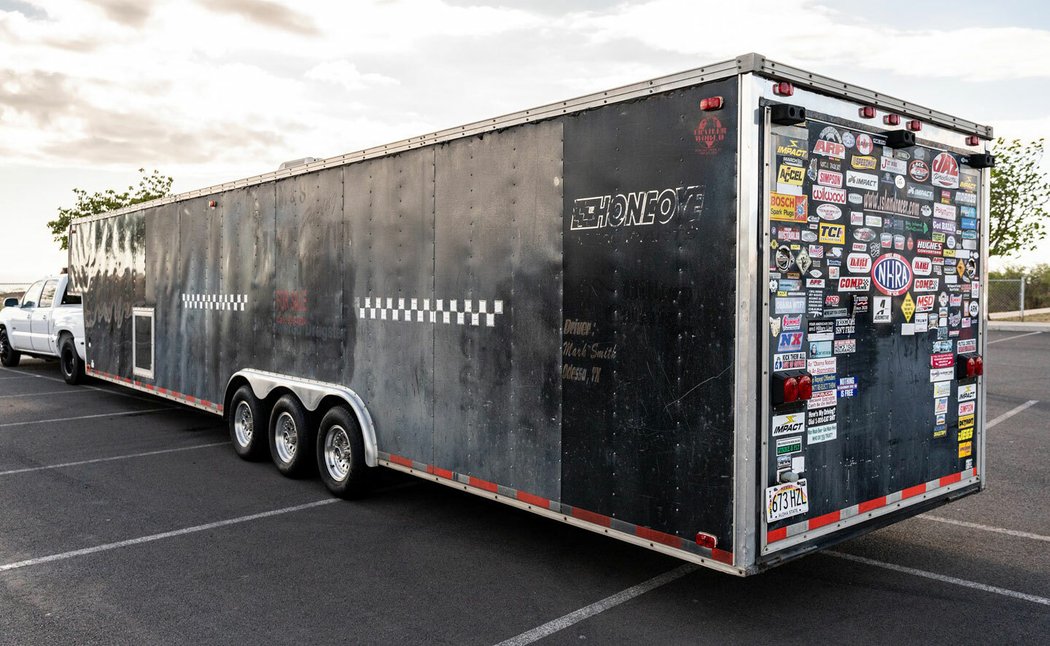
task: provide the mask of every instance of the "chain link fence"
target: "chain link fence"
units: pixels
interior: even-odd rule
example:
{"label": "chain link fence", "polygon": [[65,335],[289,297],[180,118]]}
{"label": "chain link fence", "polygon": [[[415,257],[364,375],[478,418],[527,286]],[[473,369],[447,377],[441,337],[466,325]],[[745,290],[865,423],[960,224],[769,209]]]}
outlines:
{"label": "chain link fence", "polygon": [[988,279],[988,302],[989,312],[994,313],[1019,311],[1024,309],[1023,297],[1025,284],[1023,279]]}

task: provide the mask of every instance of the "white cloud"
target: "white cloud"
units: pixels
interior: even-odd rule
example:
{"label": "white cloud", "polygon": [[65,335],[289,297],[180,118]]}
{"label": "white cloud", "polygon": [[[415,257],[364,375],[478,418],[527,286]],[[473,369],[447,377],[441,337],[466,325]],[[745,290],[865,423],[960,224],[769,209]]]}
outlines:
{"label": "white cloud", "polygon": [[395,85],[399,83],[396,79],[377,73],[362,73],[356,65],[345,59],[330,61],[325,61],[308,70],[304,75],[307,79],[336,84],[349,91],[361,90],[369,86],[380,85]]}

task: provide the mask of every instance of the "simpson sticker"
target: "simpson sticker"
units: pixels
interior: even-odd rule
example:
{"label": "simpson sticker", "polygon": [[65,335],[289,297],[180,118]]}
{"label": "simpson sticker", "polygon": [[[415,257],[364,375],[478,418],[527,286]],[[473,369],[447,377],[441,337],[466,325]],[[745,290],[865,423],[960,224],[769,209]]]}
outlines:
{"label": "simpson sticker", "polygon": [[866,292],[870,291],[871,279],[868,277],[848,276],[838,278],[838,292]]}
{"label": "simpson sticker", "polygon": [[959,188],[959,165],[954,156],[946,152],[942,152],[934,158],[931,165],[932,177],[931,181],[934,186],[945,188]]}
{"label": "simpson sticker", "polygon": [[804,223],[808,221],[808,206],[806,197],[779,193],[770,193],[770,219],[777,221],[786,221]]}
{"label": "simpson sticker", "polygon": [[817,183],[824,186],[841,188],[843,184],[843,177],[841,173],[828,170],[819,170],[817,176]]}
{"label": "simpson sticker", "polygon": [[783,483],[775,485],[766,489],[766,512],[767,522],[773,522],[809,512],[807,484],[806,478],[792,483]]}
{"label": "simpson sticker", "polygon": [[803,413],[794,413],[796,414],[778,415],[773,417],[771,428],[771,433],[773,437],[788,435],[792,435],[804,433],[806,428],[805,417]]}
{"label": "simpson sticker", "polygon": [[810,445],[837,439],[837,424],[832,423],[824,425],[810,427],[806,437]]}
{"label": "simpson sticker", "polygon": [[877,175],[852,171],[847,171],[846,176],[846,186],[852,188],[857,188],[870,191],[877,191],[879,187],[879,180]]}
{"label": "simpson sticker", "polygon": [[816,201],[836,203],[837,204],[847,204],[846,190],[817,185],[813,185],[811,193],[812,199]]}
{"label": "simpson sticker", "polygon": [[967,415],[971,415],[975,413],[975,401],[969,401],[964,403],[960,403],[958,406],[958,415],[960,418]]}
{"label": "simpson sticker", "polygon": [[911,286],[913,276],[910,263],[903,257],[895,253],[887,253],[876,259],[872,268],[871,274],[875,287],[882,293],[889,296],[898,296],[904,294]]}
{"label": "simpson sticker", "polygon": [[587,197],[574,200],[569,229],[576,230],[667,224],[677,216],[681,220],[698,221],[703,211],[705,186],[681,186],[659,190],[644,190],[622,194]]}

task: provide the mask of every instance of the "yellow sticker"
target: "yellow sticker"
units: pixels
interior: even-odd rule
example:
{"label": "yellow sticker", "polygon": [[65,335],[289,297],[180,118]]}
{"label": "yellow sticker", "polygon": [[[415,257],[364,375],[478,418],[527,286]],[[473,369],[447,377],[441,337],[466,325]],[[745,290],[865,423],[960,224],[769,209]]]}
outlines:
{"label": "yellow sticker", "polygon": [[778,184],[785,184],[799,186],[803,184],[805,173],[805,168],[781,163],[779,169],[777,180]]}
{"label": "yellow sticker", "polygon": [[960,259],[957,263],[956,267],[958,276],[964,276],[965,274],[966,266],[964,262]]}
{"label": "yellow sticker", "polygon": [[959,417],[959,428],[971,428],[974,426],[975,414],[970,414],[968,415],[964,415]]}
{"label": "yellow sticker", "polygon": [[958,458],[968,457],[972,455],[972,442],[968,441],[959,443],[958,452]]}
{"label": "yellow sticker", "polygon": [[912,316],[915,310],[915,305],[910,293],[907,293],[901,305],[901,310],[905,317],[906,322],[910,322]]}
{"label": "yellow sticker", "polygon": [[807,197],[803,196],[788,195],[774,192],[770,194],[770,220],[804,223],[808,221]]}
{"label": "yellow sticker", "polygon": [[821,222],[818,229],[818,237],[820,243],[838,244],[839,245],[844,244],[845,240],[845,226],[840,224],[832,224]]}
{"label": "yellow sticker", "polygon": [[958,440],[960,441],[967,440],[971,440],[973,436],[973,427],[965,429],[961,429],[958,434]]}

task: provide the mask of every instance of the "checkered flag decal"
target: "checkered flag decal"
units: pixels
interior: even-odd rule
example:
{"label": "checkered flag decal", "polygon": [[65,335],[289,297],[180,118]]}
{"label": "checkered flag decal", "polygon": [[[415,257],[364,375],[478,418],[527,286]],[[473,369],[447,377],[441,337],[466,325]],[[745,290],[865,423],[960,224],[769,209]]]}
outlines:
{"label": "checkered flag decal", "polygon": [[392,321],[493,327],[497,317],[504,314],[503,300],[459,300],[376,297],[370,296],[363,299],[355,297],[355,306],[358,310],[359,318],[363,320],[388,320]]}
{"label": "checkered flag decal", "polygon": [[181,293],[182,306],[187,309],[217,310],[226,311],[245,311],[247,300],[247,294],[199,294]]}

